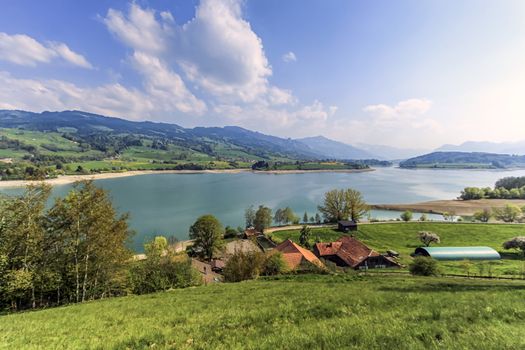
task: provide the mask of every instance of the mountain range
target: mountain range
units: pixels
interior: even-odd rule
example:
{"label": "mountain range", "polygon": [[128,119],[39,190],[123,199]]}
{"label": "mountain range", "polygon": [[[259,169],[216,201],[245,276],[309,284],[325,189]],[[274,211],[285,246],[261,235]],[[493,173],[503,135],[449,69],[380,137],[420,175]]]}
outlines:
{"label": "mountain range", "polygon": [[489,153],[508,154],[525,155],[525,139],[524,141],[514,142],[501,142],[501,143],[482,141],[481,142],[475,141],[468,141],[459,145],[445,144],[434,151],[441,152],[482,152]]}

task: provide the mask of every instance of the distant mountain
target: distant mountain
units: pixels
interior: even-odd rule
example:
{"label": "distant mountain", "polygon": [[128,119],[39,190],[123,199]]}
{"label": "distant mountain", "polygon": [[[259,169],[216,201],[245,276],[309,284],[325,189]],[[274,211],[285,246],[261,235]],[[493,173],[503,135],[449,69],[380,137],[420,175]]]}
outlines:
{"label": "distant mountain", "polygon": [[383,145],[374,145],[362,143],[358,143],[356,146],[363,150],[379,156],[379,159],[396,160],[400,160],[409,158],[417,156],[423,154],[427,153],[431,150],[425,149],[400,148]]}
{"label": "distant mountain", "polygon": [[22,111],[0,110],[0,128],[18,128],[36,131],[52,131],[73,134],[81,137],[97,135],[110,136],[126,134],[141,135],[157,139],[167,139],[182,147],[197,149],[211,155],[216,155],[215,148],[225,146],[230,149],[242,151],[247,154],[265,158],[272,157],[280,157],[296,159],[322,159],[328,157],[323,153],[311,148],[303,143],[295,140],[276,137],[233,126],[221,127],[210,127],[184,128],[175,124],[144,121],[139,122],[78,111],[47,112],[37,113]]}
{"label": "distant mountain", "polygon": [[308,137],[295,140],[322,154],[327,158],[344,159],[350,159],[354,160],[363,159],[376,159],[381,158],[372,153],[356,147],[340,142],[332,140],[322,136],[318,136],[314,137]]}
{"label": "distant mountain", "polygon": [[471,169],[484,168],[499,169],[517,167],[525,167],[525,156],[476,152],[435,152],[408,159],[400,163],[400,167],[405,168],[456,168]]}
{"label": "distant mountain", "polygon": [[445,144],[434,151],[444,151],[448,152],[452,151],[467,152],[485,152],[489,153],[510,154],[525,155],[525,141],[515,142],[504,142],[500,143],[492,142],[486,142],[468,141],[458,145]]}

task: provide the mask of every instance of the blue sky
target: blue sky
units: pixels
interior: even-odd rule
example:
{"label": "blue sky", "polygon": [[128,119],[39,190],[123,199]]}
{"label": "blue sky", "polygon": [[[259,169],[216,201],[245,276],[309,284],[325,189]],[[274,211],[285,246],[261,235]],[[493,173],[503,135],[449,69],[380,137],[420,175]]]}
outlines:
{"label": "blue sky", "polygon": [[370,143],[406,147],[429,148],[445,143],[458,143],[468,140],[512,141],[525,139],[525,1],[491,1],[413,0],[394,1],[302,0],[255,0],[89,1],[50,0],[43,2],[19,0],[0,2],[0,108],[38,111],[77,109],[135,120],[169,121],[185,126],[207,125],[238,125],[279,136],[294,137],[322,135],[348,143]]}

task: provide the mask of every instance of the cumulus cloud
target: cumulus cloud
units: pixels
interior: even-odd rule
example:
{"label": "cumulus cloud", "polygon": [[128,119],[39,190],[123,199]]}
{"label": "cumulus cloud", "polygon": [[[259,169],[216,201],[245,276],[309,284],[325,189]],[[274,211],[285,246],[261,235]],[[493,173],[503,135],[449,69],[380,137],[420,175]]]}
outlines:
{"label": "cumulus cloud", "polygon": [[0,60],[8,61],[15,64],[27,66],[35,66],[39,63],[49,63],[55,59],[61,59],[76,66],[89,69],[93,66],[87,61],[85,57],[73,51],[65,43],[55,42],[41,43],[33,38],[23,34],[10,35],[0,31]]}
{"label": "cumulus cloud", "polygon": [[282,57],[282,60],[286,63],[295,62],[297,61],[297,57],[296,57],[295,53],[290,51],[290,52],[285,53]]}

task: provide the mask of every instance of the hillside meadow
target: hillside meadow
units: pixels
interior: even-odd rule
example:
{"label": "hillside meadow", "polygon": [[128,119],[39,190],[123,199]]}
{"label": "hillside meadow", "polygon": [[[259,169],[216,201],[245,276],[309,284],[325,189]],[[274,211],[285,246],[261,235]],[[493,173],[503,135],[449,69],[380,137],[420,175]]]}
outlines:
{"label": "hillside meadow", "polygon": [[391,348],[414,349],[449,348],[462,349],[471,348],[494,349],[524,348],[525,344],[522,333],[525,316],[525,281],[480,280],[451,278],[417,278],[405,276],[361,276],[352,274],[314,276],[310,275],[285,276],[272,280],[260,280],[231,284],[218,284],[140,296],[124,297],[33,312],[9,315],[0,317],[0,347],[7,349],[272,349],[280,348],[293,349],[323,348],[328,349],[370,349]]}
{"label": "hillside meadow", "polygon": [[[429,231],[437,233],[441,239],[441,243],[433,246],[490,246],[500,253],[502,260],[477,262],[473,261],[461,261],[439,262],[442,272],[448,274],[472,275],[508,277],[514,278],[523,276],[525,265],[522,254],[514,250],[504,250],[502,246],[503,242],[517,236],[525,236],[525,225],[519,224],[495,224],[428,222],[412,222],[406,223],[395,222],[387,223],[359,224],[357,232],[353,232],[356,238],[380,253],[384,253],[388,250],[394,250],[400,253],[400,262],[406,265],[410,263],[411,259],[410,254],[422,244],[417,238],[418,231]],[[312,228],[310,238],[310,245],[314,244],[316,240],[327,242],[337,240],[343,233],[331,228]],[[300,229],[271,232],[271,238],[278,243],[288,238],[299,243]]]}

